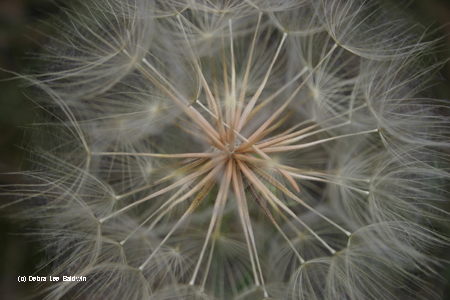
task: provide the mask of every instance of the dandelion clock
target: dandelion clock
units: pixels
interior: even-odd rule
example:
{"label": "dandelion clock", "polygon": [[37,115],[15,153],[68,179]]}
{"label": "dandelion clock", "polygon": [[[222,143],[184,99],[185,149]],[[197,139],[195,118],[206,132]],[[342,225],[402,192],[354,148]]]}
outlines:
{"label": "dandelion clock", "polygon": [[62,278],[56,282],[47,282],[37,295],[46,299],[217,299],[342,300],[441,299],[439,275],[446,262],[437,258],[449,241],[444,233],[450,219],[448,212],[449,101],[434,99],[433,88],[444,62],[439,57],[441,40],[432,39],[426,28],[407,19],[398,8],[374,1],[302,0],[119,0],[83,1],[63,6],[40,59],[40,69],[25,78],[37,95],[34,100],[44,114],[32,127],[33,144],[29,146],[33,168],[23,174],[23,184],[3,187],[12,198],[7,204],[18,208],[18,217],[31,221],[47,254],[41,275]]}

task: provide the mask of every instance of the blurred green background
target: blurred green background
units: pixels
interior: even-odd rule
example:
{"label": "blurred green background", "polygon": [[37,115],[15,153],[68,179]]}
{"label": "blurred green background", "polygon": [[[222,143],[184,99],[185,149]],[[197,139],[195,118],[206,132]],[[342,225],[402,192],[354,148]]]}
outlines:
{"label": "blurred green background", "polygon": [[[39,43],[44,40],[44,36],[33,29],[39,28],[39,20],[46,20],[48,16],[59,12],[57,7],[51,0],[0,0],[0,68],[14,72],[23,72],[32,65],[31,53],[39,52]],[[15,76],[0,69],[0,184],[15,184],[20,178],[13,174],[6,174],[26,169],[26,154],[20,147],[28,142],[24,138],[25,126],[33,122],[35,111],[35,105],[27,98],[25,89],[20,87],[25,83],[18,80],[8,80]],[[40,245],[25,237],[26,230],[19,224],[7,218],[9,210],[0,211],[0,299],[9,300],[20,299],[29,295],[35,290],[34,282],[19,283],[16,277],[33,275],[36,271],[36,267],[44,258],[45,253],[39,250]],[[450,49],[450,0],[402,0],[411,11],[412,16],[431,28],[440,28],[440,34],[446,37],[447,48]],[[438,98],[450,99],[450,63],[440,72],[446,81],[435,88]],[[450,284],[446,284],[444,299],[450,299]],[[444,275],[450,283],[450,264]],[[450,261],[450,248],[443,257]],[[0,199],[0,206],[4,203],[5,199]],[[450,57],[449,50],[445,56]]]}
{"label": "blurred green background", "polygon": [[[2,70],[22,72],[31,65],[30,54],[40,51],[38,43],[43,40],[43,36],[37,33],[34,29],[39,27],[39,20],[48,18],[49,14],[57,12],[57,6],[49,0],[0,0],[0,69],[0,80],[10,79],[15,76]],[[20,146],[27,143],[24,139],[24,127],[35,119],[35,106],[26,96],[25,91],[21,86],[25,83],[18,80],[0,81],[0,184],[14,184],[20,180],[19,176],[4,173],[16,172],[21,169],[26,169],[26,155]],[[36,285],[32,282],[21,283],[16,277],[33,275],[36,271],[36,266],[44,259],[44,253],[39,250],[40,245],[32,242],[24,236],[26,229],[6,217],[11,211],[5,208],[0,214],[0,299],[9,300],[21,299],[32,294]],[[6,200],[0,198],[0,205],[4,204]]]}

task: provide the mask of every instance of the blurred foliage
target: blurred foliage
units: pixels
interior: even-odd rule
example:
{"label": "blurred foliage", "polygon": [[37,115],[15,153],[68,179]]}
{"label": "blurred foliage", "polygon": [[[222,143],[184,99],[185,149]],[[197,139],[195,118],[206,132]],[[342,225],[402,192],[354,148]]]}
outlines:
{"label": "blurred foliage", "polygon": [[[22,87],[24,83],[19,80],[11,80],[15,75],[5,71],[20,72],[29,67],[31,62],[29,53],[39,52],[39,42],[44,38],[33,29],[39,27],[39,20],[44,19],[53,12],[57,12],[57,7],[48,0],[0,0],[0,70],[0,111],[0,184],[9,184],[18,182],[20,177],[13,174],[5,174],[16,172],[20,169],[26,169],[26,155],[21,146],[26,143],[24,139],[24,127],[33,121],[35,104],[27,98],[26,92]],[[0,250],[0,298],[6,300],[20,299],[30,295],[36,287],[34,282],[19,283],[17,277],[33,275],[36,271],[36,267],[42,260],[44,253],[38,251],[39,244],[30,242],[24,235],[24,230],[21,225],[12,223],[3,217],[0,221],[0,239],[2,246]],[[1,212],[2,217],[11,211],[5,210]],[[0,199],[0,205],[4,200]]]}

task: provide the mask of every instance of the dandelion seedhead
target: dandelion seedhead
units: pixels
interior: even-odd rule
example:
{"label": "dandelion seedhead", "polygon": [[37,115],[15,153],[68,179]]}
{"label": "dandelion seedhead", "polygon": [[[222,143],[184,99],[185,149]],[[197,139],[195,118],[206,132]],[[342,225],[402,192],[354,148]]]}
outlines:
{"label": "dandelion seedhead", "polygon": [[32,159],[36,168],[24,174],[28,181],[7,192],[17,197],[10,204],[21,206],[20,215],[37,225],[36,237],[44,243],[49,258],[43,267],[53,276],[86,276],[86,282],[57,282],[42,289],[48,299],[331,299],[433,299],[442,296],[432,283],[439,277],[440,264],[435,254],[449,241],[439,230],[449,224],[448,199],[449,101],[433,99],[431,88],[443,63],[437,57],[439,40],[432,40],[421,26],[411,23],[393,8],[374,1],[302,0],[106,0],[73,2],[56,22],[55,35],[49,37],[39,74],[24,77],[41,92],[37,104],[46,112],[47,119],[34,125],[35,132]]}

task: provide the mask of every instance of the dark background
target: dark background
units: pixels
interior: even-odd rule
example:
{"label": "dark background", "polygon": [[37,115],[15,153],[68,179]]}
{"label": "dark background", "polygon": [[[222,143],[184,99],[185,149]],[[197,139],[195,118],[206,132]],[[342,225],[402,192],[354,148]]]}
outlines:
{"label": "dark background", "polygon": [[[39,20],[47,20],[49,16],[58,12],[57,6],[49,0],[0,0],[0,70],[0,94],[0,184],[14,184],[21,178],[15,175],[6,173],[16,172],[27,168],[26,156],[20,145],[28,143],[24,138],[25,127],[34,120],[35,106],[26,96],[25,89],[20,86],[23,82],[16,80],[1,81],[14,76],[2,70],[22,72],[33,64],[30,53],[39,52],[39,44],[45,37],[33,30],[40,27]],[[45,253],[39,250],[40,244],[31,241],[24,235],[26,231],[21,224],[7,218],[10,210],[6,209],[0,212],[0,299],[11,300],[20,299],[31,294],[36,287],[33,282],[19,283],[16,277],[33,275],[36,271],[36,267],[44,258]],[[440,28],[440,36],[446,36],[447,52],[446,57],[450,57],[450,4],[450,0],[405,0],[405,5],[411,12],[413,18],[432,28]],[[435,88],[438,98],[450,99],[450,63],[440,72],[446,81]],[[449,283],[443,283],[445,291],[445,299],[450,299],[450,264],[446,263],[447,268],[443,275]],[[447,249],[443,259],[450,260],[450,249]],[[5,199],[0,199],[0,206],[5,203]]]}

